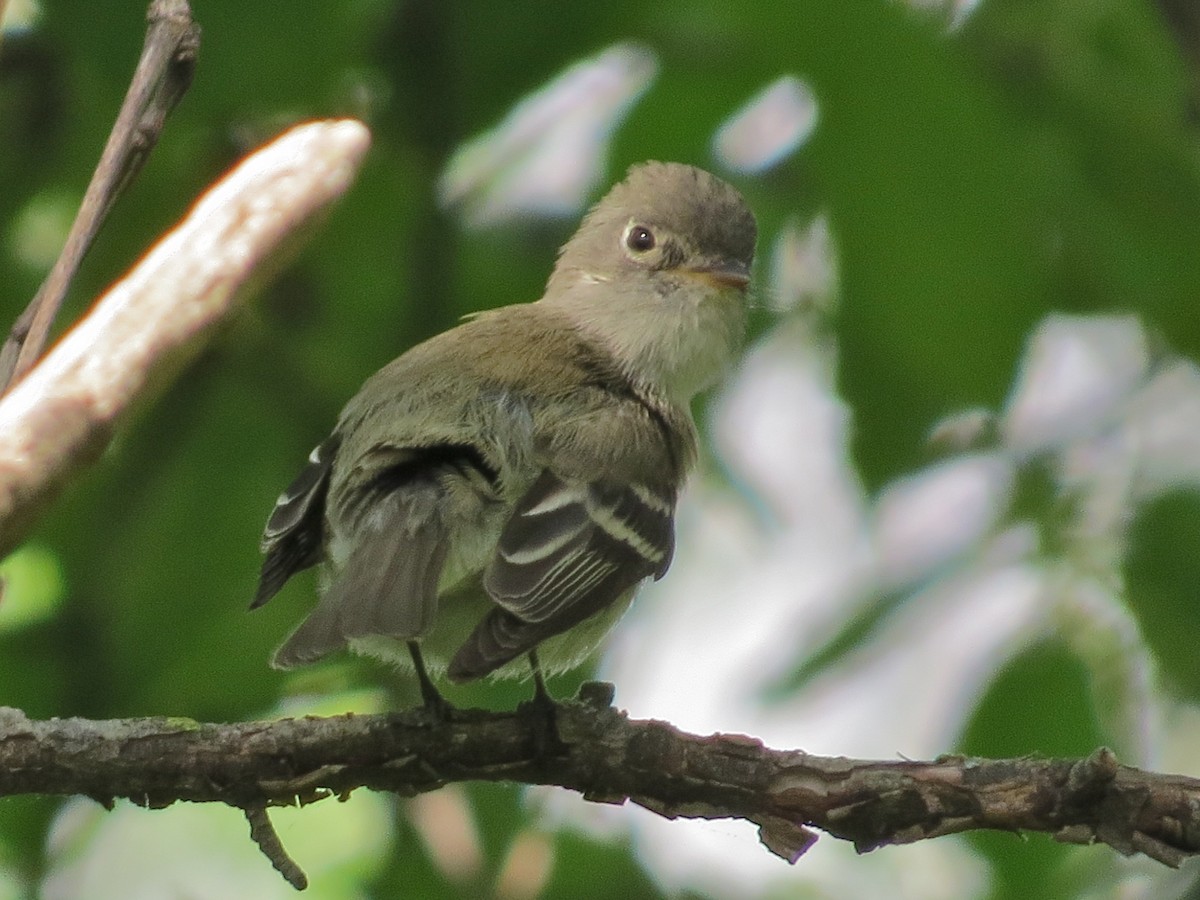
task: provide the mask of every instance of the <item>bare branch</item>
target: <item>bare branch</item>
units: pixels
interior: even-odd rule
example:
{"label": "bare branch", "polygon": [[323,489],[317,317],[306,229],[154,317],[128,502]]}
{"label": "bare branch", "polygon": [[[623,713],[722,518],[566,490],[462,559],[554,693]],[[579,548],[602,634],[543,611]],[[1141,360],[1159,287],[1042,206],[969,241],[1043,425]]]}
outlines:
{"label": "bare branch", "polygon": [[811,827],[852,842],[860,852],[976,829],[1042,831],[1070,843],[1103,842],[1125,855],[1140,852],[1173,867],[1200,851],[1200,779],[1149,773],[1119,764],[1104,748],[1083,760],[1039,759],[988,760],[947,757],[925,762],[826,758],[767,748],[755,739],[737,735],[695,736],[658,721],[634,721],[608,705],[607,685],[586,685],[577,700],[559,705],[555,720],[562,745],[547,753],[542,716],[529,706],[507,714],[461,709],[447,722],[433,721],[422,711],[219,725],[169,719],[31,721],[17,710],[0,710],[0,794],[83,794],[109,805],[118,796],[152,808],[182,800],[227,803],[258,815],[259,843],[277,866],[287,857],[261,826],[266,806],[305,804],[365,787],[410,796],[466,779],[557,785],[604,804],[632,801],[667,818],[744,818],[757,824],[768,850],[793,863],[817,839]]}
{"label": "bare branch", "polygon": [[311,123],[296,127],[244,160],[201,199],[179,226],[158,243],[33,370],[0,400],[0,556],[11,551],[72,471],[97,457],[121,418],[150,388],[159,388],[207,339],[237,305],[239,289],[273,262],[287,240],[348,189],[369,144],[369,134],[360,122],[342,120]]}
{"label": "bare branch", "polygon": [[36,295],[15,323],[0,352],[0,392],[24,375],[42,353],[54,319],[81,263],[115,201],[140,170],[162,131],[166,118],[190,86],[199,47],[200,29],[192,20],[187,0],[152,0],[148,12],[148,28],[142,54],[123,103],[61,253]]}

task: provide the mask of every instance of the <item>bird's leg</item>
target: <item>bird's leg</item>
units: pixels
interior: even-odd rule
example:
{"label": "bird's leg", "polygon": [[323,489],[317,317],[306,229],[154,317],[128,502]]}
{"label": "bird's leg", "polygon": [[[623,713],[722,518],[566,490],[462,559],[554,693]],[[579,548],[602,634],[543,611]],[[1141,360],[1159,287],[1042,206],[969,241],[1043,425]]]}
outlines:
{"label": "bird's leg", "polygon": [[420,648],[419,642],[410,639],[407,644],[414,666],[425,710],[434,718],[441,721],[447,721],[454,708],[442,695],[433,683],[428,674]]}
{"label": "bird's leg", "polygon": [[558,733],[557,722],[557,704],[547,689],[536,651],[532,649],[528,654],[534,682],[534,696],[522,706],[534,713],[540,726],[535,735],[535,755],[541,758],[565,754],[566,748]]}
{"label": "bird's leg", "polygon": [[528,656],[532,672],[535,690],[533,702],[539,706],[546,707],[553,709],[556,705],[547,688],[535,648],[529,651]]}

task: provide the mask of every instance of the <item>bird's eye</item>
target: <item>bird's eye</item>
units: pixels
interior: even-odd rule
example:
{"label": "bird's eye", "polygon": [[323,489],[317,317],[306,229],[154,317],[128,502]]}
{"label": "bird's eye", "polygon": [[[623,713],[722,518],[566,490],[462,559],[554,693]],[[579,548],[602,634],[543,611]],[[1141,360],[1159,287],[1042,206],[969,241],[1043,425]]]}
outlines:
{"label": "bird's eye", "polygon": [[646,226],[634,225],[628,231],[626,238],[626,244],[629,249],[639,253],[644,253],[654,248],[656,244],[656,240],[654,235]]}

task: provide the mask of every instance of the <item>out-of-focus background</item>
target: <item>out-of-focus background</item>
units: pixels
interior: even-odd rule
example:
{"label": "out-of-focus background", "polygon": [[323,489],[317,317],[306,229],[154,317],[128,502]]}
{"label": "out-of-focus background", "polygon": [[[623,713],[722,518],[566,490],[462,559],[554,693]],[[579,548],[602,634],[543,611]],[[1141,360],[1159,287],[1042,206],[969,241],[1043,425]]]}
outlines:
{"label": "out-of-focus background", "polygon": [[[602,3],[194,0],[204,37],[195,81],[134,188],[119,204],[75,287],[67,314],[74,318],[244,152],[296,120],[350,114],[369,122],[375,143],[357,185],[298,258],[67,495],[0,572],[0,701],[38,717],[172,715],[218,720],[397,707],[416,698],[403,678],[348,658],[285,676],[266,667],[270,652],[313,601],[314,579],[301,577],[263,611],[246,613],[258,571],[257,537],[275,498],[366,375],[406,348],[480,308],[534,299],[579,215],[632,161],[676,159],[708,167],[742,188],[761,221],[754,333],[737,373],[697,408],[707,449],[682,508],[674,570],[644,592],[593,670],[551,684],[564,695],[594,674],[615,681],[619,706],[695,730],[746,731],[774,745],[849,756],[1080,755],[1107,743],[1129,764],[1200,775],[1200,203],[1200,16],[1180,0],[1056,0]],[[1199,872],[1008,833],[952,838],[865,855],[826,837],[793,868],[766,853],[746,823],[665,822],[639,809],[595,807],[563,793],[471,784],[408,801],[365,793],[276,816],[282,839],[311,877],[313,898],[604,897],[1161,898],[1195,896]],[[11,0],[0,50],[0,318],[15,318],[53,260],[115,114],[143,41],[143,0]],[[0,898],[292,897],[230,810],[180,805],[164,811],[25,798],[0,801]],[[455,703],[511,707],[527,684],[449,689]]]}

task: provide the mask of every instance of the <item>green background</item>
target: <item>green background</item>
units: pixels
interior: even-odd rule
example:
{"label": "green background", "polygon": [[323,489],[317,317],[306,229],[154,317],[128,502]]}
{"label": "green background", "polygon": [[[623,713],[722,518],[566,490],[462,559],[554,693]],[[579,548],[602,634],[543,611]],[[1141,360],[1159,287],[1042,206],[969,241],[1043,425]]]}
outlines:
{"label": "green background", "polygon": [[[354,661],[286,678],[265,666],[272,648],[311,602],[313,581],[302,579],[260,613],[246,614],[259,566],[257,537],[276,495],[364,377],[402,350],[476,309],[537,297],[570,219],[468,232],[436,203],[436,179],[453,150],[571,63],[617,41],[636,40],[658,55],[659,78],[615,134],[604,184],[641,158],[672,158],[712,168],[711,133],[752,94],[784,73],[804,77],[817,96],[821,118],[812,140],[773,171],[734,179],[760,218],[763,254],[788,216],[826,212],[838,245],[840,293],[830,329],[838,345],[838,390],[853,415],[853,464],[870,492],[925,461],[924,435],[942,417],[965,407],[1002,405],[1032,328],[1047,312],[1137,312],[1166,346],[1194,360],[1200,353],[1200,158],[1197,153],[1195,69],[1159,5],[1137,1],[987,0],[953,31],[941,12],[916,13],[899,2],[489,3],[196,1],[193,12],[205,31],[195,81],[138,181],[119,204],[74,287],[66,314],[73,318],[186,210],[196,195],[245,151],[295,120],[352,113],[370,123],[375,143],[357,184],[302,253],[63,498],[12,564],[8,619],[0,617],[0,701],[37,717],[175,715],[227,721],[269,714],[283,696],[383,684],[388,705],[412,701],[411,687]],[[0,58],[0,315],[12,319],[34,293],[44,270],[12,251],[16,224],[32,210],[72,209],[89,178],[141,47],[145,6],[138,0],[57,0],[27,33],[6,35]],[[1200,505],[1185,491],[1143,509],[1129,536],[1124,595],[1158,667],[1157,687],[1182,701],[1200,696],[1194,597],[1200,545]],[[1090,670],[1053,635],[1007,664],[952,750],[988,755],[1083,754],[1109,738],[1096,723]],[[430,861],[398,808],[396,843],[379,847],[325,896],[448,897],[484,892],[531,815],[515,789],[467,788],[482,839],[484,866],[466,887]],[[972,842],[994,867],[990,897],[1065,897],[1103,888],[1109,852],[987,835]],[[550,837],[557,858],[544,897],[657,896],[628,846],[567,833]],[[0,802],[0,862],[9,868],[14,897],[32,893],[52,866],[44,838],[58,803],[18,798]],[[514,703],[522,687],[452,693],[459,702]],[[1031,508],[1050,526],[1056,485],[1040,481]]]}

